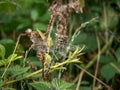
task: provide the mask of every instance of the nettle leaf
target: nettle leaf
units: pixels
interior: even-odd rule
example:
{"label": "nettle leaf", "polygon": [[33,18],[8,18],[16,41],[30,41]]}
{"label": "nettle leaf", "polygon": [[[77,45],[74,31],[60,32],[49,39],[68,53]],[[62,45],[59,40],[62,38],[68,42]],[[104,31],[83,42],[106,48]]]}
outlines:
{"label": "nettle leaf", "polygon": [[21,67],[18,65],[14,65],[16,66],[13,66],[8,69],[8,73],[12,75],[12,77],[14,77],[21,74],[25,73],[31,68],[29,67]]}
{"label": "nettle leaf", "polygon": [[55,88],[57,90],[65,90],[71,87],[72,85],[73,87],[73,83],[68,83],[59,79],[55,78],[54,80],[53,78],[52,84],[53,88]]}
{"label": "nettle leaf", "polygon": [[12,54],[15,47],[15,42],[13,40],[9,39],[2,39],[1,41],[0,39],[0,44],[4,45],[4,46],[7,51],[6,50],[6,55],[4,56],[8,57],[11,53]]}
{"label": "nettle leaf", "polygon": [[78,45],[82,43],[84,43],[84,42],[87,38],[87,34],[83,33],[81,33],[76,37],[75,37],[74,41],[71,43],[74,45]]}
{"label": "nettle leaf", "polygon": [[110,57],[112,56],[106,55],[101,55],[100,60],[101,63],[107,63],[105,64],[112,62],[116,61],[113,59],[115,58]]}
{"label": "nettle leaf", "polygon": [[5,54],[6,50],[5,52],[5,48],[1,43],[0,45],[0,58],[1,56],[3,60],[4,58]]}
{"label": "nettle leaf", "polygon": [[107,64],[103,66],[100,71],[101,72],[101,76],[106,79],[107,82],[114,77],[114,75],[118,72],[109,64]]}
{"label": "nettle leaf", "polygon": [[33,82],[35,83],[31,83],[29,84],[33,86],[31,87],[33,87],[37,90],[52,90],[50,89],[51,85],[51,84],[47,82]]}
{"label": "nettle leaf", "polygon": [[113,62],[109,64],[112,66],[119,74],[120,72],[120,62]]}

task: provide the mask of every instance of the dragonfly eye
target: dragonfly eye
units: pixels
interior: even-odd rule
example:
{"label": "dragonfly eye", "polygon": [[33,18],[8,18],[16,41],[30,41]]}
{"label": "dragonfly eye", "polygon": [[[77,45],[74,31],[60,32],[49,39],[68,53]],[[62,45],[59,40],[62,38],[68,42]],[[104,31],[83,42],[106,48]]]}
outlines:
{"label": "dragonfly eye", "polygon": [[32,30],[33,29],[28,29],[25,31],[27,34],[31,34]]}

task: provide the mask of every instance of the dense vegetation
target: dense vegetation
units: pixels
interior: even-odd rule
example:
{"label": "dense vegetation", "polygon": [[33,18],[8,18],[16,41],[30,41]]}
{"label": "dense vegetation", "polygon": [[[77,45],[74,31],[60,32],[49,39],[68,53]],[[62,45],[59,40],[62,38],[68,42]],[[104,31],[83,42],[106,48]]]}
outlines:
{"label": "dense vegetation", "polygon": [[[0,0],[0,89],[3,90],[113,90],[120,90],[120,30],[119,32],[120,26],[120,0],[84,0],[78,0],[80,2],[79,8],[81,12],[77,13],[76,8],[72,8],[68,17],[63,14],[62,20],[58,18],[54,23],[52,32],[45,34],[49,36],[44,35],[49,28],[50,23],[49,22],[53,13],[49,9],[50,6],[56,4],[57,1],[59,2],[60,0]],[[36,55],[42,50],[39,50],[40,47],[36,45],[36,41],[34,42],[33,38],[37,38],[37,43],[42,43],[47,42],[47,51],[44,52],[44,57],[46,61],[43,61],[41,57]],[[58,46],[58,38],[55,36],[60,35],[65,38],[66,42],[60,43]],[[61,25],[67,30],[67,34],[64,32],[58,32],[59,28],[56,29],[57,25],[59,26]],[[67,4],[77,1],[77,0],[63,0],[62,4],[70,6]],[[31,38],[31,33],[30,36],[28,32],[37,34],[39,36]],[[68,25],[65,25],[67,21]],[[31,47],[32,44],[35,47]],[[57,47],[57,50],[53,49]],[[62,16],[58,14],[58,16]]]}

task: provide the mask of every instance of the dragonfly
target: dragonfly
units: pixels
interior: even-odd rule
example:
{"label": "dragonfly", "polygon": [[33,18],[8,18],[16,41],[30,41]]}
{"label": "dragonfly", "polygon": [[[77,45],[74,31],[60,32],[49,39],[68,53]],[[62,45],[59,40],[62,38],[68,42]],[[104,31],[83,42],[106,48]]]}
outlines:
{"label": "dragonfly", "polygon": [[68,18],[69,14],[73,9],[77,14],[80,10],[80,1],[82,0],[76,0],[75,2],[71,2],[67,4],[68,5],[62,3],[62,0],[55,0],[55,3],[54,4],[50,6],[49,10],[52,12],[51,17],[49,21],[48,27],[46,33],[44,34],[40,31],[39,30],[35,31],[33,31],[30,29],[29,29],[25,31],[27,36],[28,36],[33,44],[33,49],[37,51],[37,56],[42,62],[42,66],[43,70],[42,71],[42,76],[44,80],[45,78],[44,70],[46,65],[47,66],[51,59],[50,55],[49,55],[51,47],[53,46],[53,44],[52,40],[51,35],[53,28],[54,24],[57,20],[58,23],[57,24],[56,31],[57,29],[56,38],[55,48],[64,51],[66,48],[68,40],[67,32],[68,30],[67,31],[68,23]]}
{"label": "dragonfly", "polygon": [[[48,55],[49,51],[51,44],[52,46],[51,41],[52,43],[51,39],[47,39],[45,35],[40,31],[39,30],[35,31],[30,30],[32,29],[28,29],[25,31],[26,35],[30,38],[30,40],[33,44],[33,49],[37,51],[37,56],[42,63],[42,77],[44,81],[46,77],[45,76],[45,68],[51,65],[49,65],[50,63],[50,59],[51,61],[50,57],[49,53]],[[49,55],[49,59],[48,57]]]}

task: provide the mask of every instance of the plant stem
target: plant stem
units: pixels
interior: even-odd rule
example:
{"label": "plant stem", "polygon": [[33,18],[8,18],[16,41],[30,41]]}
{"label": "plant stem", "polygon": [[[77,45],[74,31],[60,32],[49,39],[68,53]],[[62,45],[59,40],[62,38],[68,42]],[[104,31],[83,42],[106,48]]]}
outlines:
{"label": "plant stem", "polygon": [[[79,59],[76,59],[72,60],[65,60],[64,62],[56,64],[57,65],[51,66],[50,71],[51,71],[54,70],[52,71],[57,70],[54,68],[57,68],[66,64],[71,63],[75,63],[79,62]],[[42,69],[39,70],[34,72],[22,78],[10,81],[6,82],[4,85],[12,83],[25,79],[33,76],[37,74],[42,73]],[[45,70],[47,69],[46,67]]]}
{"label": "plant stem", "polygon": [[3,78],[7,71],[7,70],[9,67],[13,59],[15,53],[20,40],[21,36],[24,36],[24,34],[20,34],[18,37],[15,47],[10,60],[2,75],[2,79]]}
{"label": "plant stem", "polygon": [[[103,54],[112,42],[114,37],[114,35],[112,35],[110,39],[109,38],[108,43],[106,43],[103,47],[101,51],[101,54]],[[92,59],[94,60],[92,60],[83,68],[87,70],[88,69],[92,66],[97,59],[98,55],[99,54],[95,55],[96,56]],[[84,74],[84,71],[81,71],[80,75],[79,73],[79,78],[76,90],[79,90],[80,84],[82,83],[80,83]]]}
{"label": "plant stem", "polygon": [[96,86],[96,80],[97,76],[99,69],[98,71],[99,67],[100,59],[101,51],[99,38],[97,35],[97,34],[96,32],[96,36],[98,47],[98,55],[96,63],[96,65],[95,69],[96,67],[95,71],[93,83],[93,90],[94,90],[95,84]]}
{"label": "plant stem", "polygon": [[[106,87],[109,89],[107,90],[112,90],[112,88],[99,79],[87,71],[83,68],[77,65],[75,65],[87,74],[102,84]],[[82,74],[81,73],[81,75],[82,75]],[[94,89],[93,88],[93,90],[94,90]]]}

